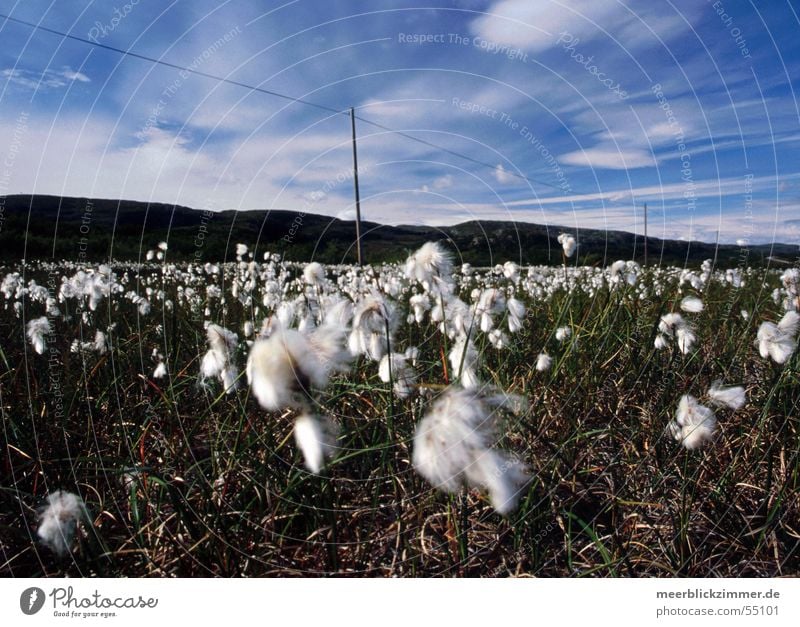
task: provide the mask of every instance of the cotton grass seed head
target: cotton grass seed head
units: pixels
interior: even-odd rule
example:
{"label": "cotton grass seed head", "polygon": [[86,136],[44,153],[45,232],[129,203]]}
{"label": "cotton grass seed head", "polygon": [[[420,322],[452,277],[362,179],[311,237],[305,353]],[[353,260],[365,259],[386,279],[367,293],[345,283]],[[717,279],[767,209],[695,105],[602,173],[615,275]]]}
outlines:
{"label": "cotton grass seed head", "polygon": [[201,361],[201,377],[205,379],[218,377],[222,382],[227,393],[232,393],[237,388],[238,369],[235,362],[234,354],[238,344],[238,335],[229,330],[216,324],[209,324],[206,331],[209,349]]}
{"label": "cotton grass seed head", "polygon": [[458,387],[450,387],[435,403],[429,412],[418,425],[414,437],[412,461],[416,470],[435,487],[447,492],[457,492],[464,485],[488,491],[492,505],[498,513],[505,514],[515,509],[529,476],[523,463],[511,454],[496,448],[498,411],[502,409],[519,411],[524,405],[521,399],[496,393],[492,390],[468,390]]}
{"label": "cotton grass seed head", "polygon": [[764,358],[768,357],[779,364],[784,364],[795,351],[797,344],[796,336],[800,320],[800,316],[794,311],[788,311],[777,324],[768,321],[761,324],[757,333],[757,343],[760,355]]}
{"label": "cotton grass seed head", "polygon": [[719,406],[727,407],[734,410],[738,410],[744,405],[746,400],[745,395],[745,390],[742,386],[723,387],[720,381],[715,381],[708,389],[707,394],[713,403]]}
{"label": "cotton grass seed head", "polygon": [[537,371],[542,372],[547,371],[551,366],[552,362],[552,358],[546,353],[543,352],[538,354],[535,367]]}
{"label": "cotton grass seed head", "polygon": [[448,357],[452,370],[452,376],[453,380],[458,379],[463,387],[469,389],[477,388],[480,384],[478,377],[477,371],[479,367],[479,353],[471,338],[465,335],[461,335],[457,339],[450,351]]}
{"label": "cotton grass seed head", "polygon": [[569,338],[572,334],[572,329],[567,326],[563,326],[556,329],[555,337],[558,342],[563,342]]}
{"label": "cotton grass seed head", "polygon": [[293,433],[298,447],[302,452],[307,469],[314,474],[319,474],[326,462],[334,457],[337,451],[336,443],[338,428],[329,418],[307,414],[303,414],[296,419]]}
{"label": "cotton grass seed head", "polygon": [[39,521],[37,533],[43,544],[49,548],[61,558],[72,550],[75,534],[79,524],[88,521],[88,516],[82,499],[78,495],[65,491],[56,491],[48,496],[46,506],[39,512]]}
{"label": "cotton grass seed head", "polygon": [[565,256],[569,258],[573,255],[576,249],[577,244],[575,238],[571,234],[563,233],[558,236],[557,240],[562,246],[563,251]]}
{"label": "cotton grass seed head", "polygon": [[251,349],[247,362],[246,375],[254,395],[264,409],[275,411],[289,407],[304,409],[308,408],[313,389],[321,390],[327,386],[331,372],[345,369],[350,357],[342,347],[344,330],[321,326],[308,336],[294,330],[280,330],[268,338],[256,341]]}
{"label": "cotton grass seed head", "polygon": [[680,308],[684,311],[690,313],[698,313],[703,311],[704,307],[703,301],[694,296],[687,296],[682,299],[680,304]]}
{"label": "cotton grass seed head", "polygon": [[712,409],[698,403],[697,399],[689,395],[684,395],[681,399],[674,419],[669,425],[669,429],[676,441],[680,442],[687,450],[693,450],[713,441],[717,431],[717,420]]}
{"label": "cotton grass seed head", "polygon": [[394,393],[400,398],[405,398],[411,395],[414,391],[417,378],[417,373],[413,367],[409,362],[409,357],[405,354],[392,353],[391,355],[384,355],[379,364],[379,378],[385,383],[392,382]]}
{"label": "cotton grass seed head", "polygon": [[452,258],[449,252],[445,250],[439,242],[427,242],[408,258],[405,267],[405,274],[407,278],[414,280],[421,284],[426,290],[437,294],[441,292],[449,293],[452,273]]}
{"label": "cotton grass seed head", "polygon": [[319,262],[311,262],[305,266],[303,273],[303,277],[306,284],[313,286],[319,286],[323,284],[325,279],[325,269]]}
{"label": "cotton grass seed head", "polygon": [[43,316],[29,321],[27,325],[27,335],[36,353],[43,354],[46,347],[46,336],[51,333],[52,327],[47,317]]}

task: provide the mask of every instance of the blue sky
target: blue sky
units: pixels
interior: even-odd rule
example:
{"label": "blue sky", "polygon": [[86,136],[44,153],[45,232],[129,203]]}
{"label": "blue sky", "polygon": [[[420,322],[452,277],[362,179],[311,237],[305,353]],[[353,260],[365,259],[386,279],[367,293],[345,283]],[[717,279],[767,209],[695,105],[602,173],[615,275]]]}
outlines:
{"label": "blue sky", "polygon": [[[362,211],[366,219],[395,224],[450,224],[476,218],[512,220],[642,232],[642,203],[648,202],[650,235],[711,241],[737,242],[800,242],[800,111],[796,92],[800,66],[799,10],[784,2],[584,0],[503,0],[417,3],[400,1],[188,2],[144,0],[45,2],[0,2],[1,12],[112,46],[344,110],[353,105],[359,116],[493,166],[486,167],[358,121]],[[2,127],[0,193],[43,193],[148,200],[215,209],[296,209],[346,218],[353,214],[349,118],[92,47],[0,19],[0,123]]]}

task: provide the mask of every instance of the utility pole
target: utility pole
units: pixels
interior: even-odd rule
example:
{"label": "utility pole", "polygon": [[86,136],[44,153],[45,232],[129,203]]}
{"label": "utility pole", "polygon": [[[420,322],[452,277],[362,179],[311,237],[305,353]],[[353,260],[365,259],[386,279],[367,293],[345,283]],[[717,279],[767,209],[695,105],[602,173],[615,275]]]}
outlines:
{"label": "utility pole", "polygon": [[643,209],[644,215],[644,265],[646,266],[648,261],[647,232],[648,232],[647,225],[647,205],[645,201],[644,206],[644,211]]}
{"label": "utility pole", "polygon": [[360,267],[362,263],[361,222],[360,201],[358,175],[356,136],[355,118],[354,108],[350,107],[350,113],[352,136],[353,165],[354,179],[355,209],[356,207],[356,232],[357,262]]}

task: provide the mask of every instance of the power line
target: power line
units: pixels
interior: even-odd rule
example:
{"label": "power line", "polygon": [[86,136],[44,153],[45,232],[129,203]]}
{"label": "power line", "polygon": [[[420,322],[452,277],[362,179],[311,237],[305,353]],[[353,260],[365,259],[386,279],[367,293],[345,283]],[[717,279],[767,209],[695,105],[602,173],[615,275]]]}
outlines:
{"label": "power line", "polygon": [[218,81],[269,95],[303,104],[337,114],[348,115],[348,111],[335,109],[321,104],[309,101],[245,83],[165,61],[91,40],[39,25],[0,13],[0,18],[59,36],[135,58]]}
{"label": "power line", "polygon": [[[316,108],[331,113],[351,116],[350,111],[339,109],[318,103],[220,76],[109,45],[71,34],[0,13],[0,18],[38,30],[127,56],[159,65],[200,76],[220,82]],[[492,170],[496,173],[499,167],[412,135],[406,132],[396,130],[379,123],[360,116],[354,116],[360,121],[366,124],[397,135],[472,163]],[[527,182],[544,186],[563,192],[563,188],[548,182],[531,178],[518,172],[504,170],[504,173]]]}

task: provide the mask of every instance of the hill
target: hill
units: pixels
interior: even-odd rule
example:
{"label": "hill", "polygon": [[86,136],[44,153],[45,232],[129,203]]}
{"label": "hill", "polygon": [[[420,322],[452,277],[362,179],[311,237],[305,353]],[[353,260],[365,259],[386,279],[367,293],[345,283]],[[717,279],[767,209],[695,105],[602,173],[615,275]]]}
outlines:
{"label": "hill", "polygon": [[[260,258],[264,251],[278,253],[290,261],[317,260],[324,263],[350,263],[355,261],[355,223],[314,214],[280,210],[228,211],[209,212],[176,205],[122,200],[93,199],[39,195],[12,195],[0,198],[0,258],[7,261],[21,258],[87,261],[140,259],[161,241],[168,241],[170,260],[222,261],[235,259],[236,244],[244,243]],[[510,260],[523,264],[561,263],[561,249],[555,238],[563,231],[574,233],[579,243],[577,263],[602,266],[618,259],[643,260],[644,238],[628,232],[551,227],[523,222],[493,221],[472,221],[446,227],[392,226],[362,221],[362,242],[365,261],[372,263],[401,260],[427,240],[446,240],[462,260],[482,267]],[[698,266],[704,259],[715,259],[720,266],[761,265],[772,256],[793,263],[798,257],[798,247],[784,244],[750,246],[747,250],[737,246],[649,238],[648,243],[649,263]]]}

